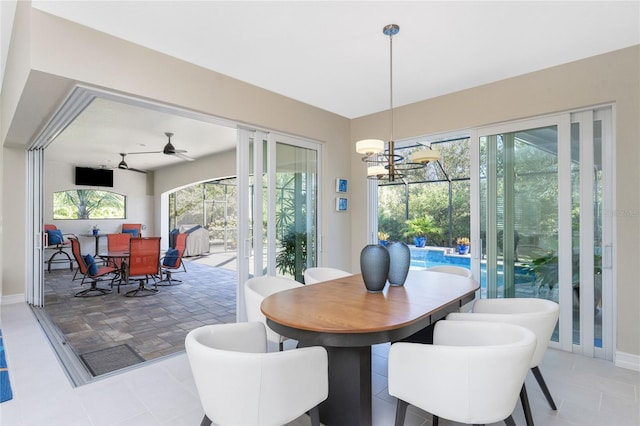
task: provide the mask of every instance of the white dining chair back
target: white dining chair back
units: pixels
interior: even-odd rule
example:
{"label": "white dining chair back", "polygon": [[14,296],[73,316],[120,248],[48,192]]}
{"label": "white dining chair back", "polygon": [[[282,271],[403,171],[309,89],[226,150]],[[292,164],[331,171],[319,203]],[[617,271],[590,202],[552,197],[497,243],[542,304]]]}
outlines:
{"label": "white dining chair back", "polygon": [[[472,274],[471,270],[463,267],[452,265],[438,265],[426,269],[427,271],[447,273],[462,276],[468,278],[472,278]],[[472,306],[472,302],[469,302],[459,308],[459,312],[469,312]]]}
{"label": "white dining chair back", "polygon": [[425,270],[435,272],[440,272],[458,275],[463,276],[468,278],[472,278],[472,274],[471,270],[463,267],[451,265],[440,265],[436,266],[430,267]]}
{"label": "white dining chair back", "polygon": [[200,327],[189,332],[185,340],[185,348],[205,416],[201,424],[232,425],[282,425],[293,421],[308,411],[313,425],[320,425],[317,405],[328,397],[328,363],[326,350],[319,346],[267,353],[265,326],[259,322],[248,322],[211,325]]}
{"label": "white dining chair back", "polygon": [[319,283],[320,282],[327,281],[348,276],[353,275],[350,273],[339,269],[327,267],[313,267],[311,268],[307,268],[304,272],[304,281],[306,285]]}
{"label": "white dining chair back", "polygon": [[[480,299],[474,302],[471,313],[452,313],[447,316],[446,320],[471,321],[501,322],[523,326],[535,333],[537,338],[536,349],[532,358],[530,367],[550,406],[553,410],[557,409],[549,390],[540,371],[539,366],[542,361],[559,316],[559,305],[555,302],[546,299],[528,298],[503,298],[499,299]],[[533,422],[525,387],[523,383],[521,397],[527,425],[531,426]]]}
{"label": "white dining chair back", "polygon": [[266,326],[267,340],[277,344],[281,352],[283,349],[283,344],[286,339],[286,337],[280,335],[268,327],[265,316],[261,311],[260,306],[263,300],[274,293],[303,286],[304,285],[290,278],[271,276],[261,276],[248,279],[244,285],[245,306],[247,315],[247,320],[261,322]]}
{"label": "white dining chair back", "polygon": [[437,424],[438,418],[469,424],[487,424],[505,420],[506,424],[515,425],[511,416],[536,346],[536,337],[531,331],[523,327],[502,323],[485,323],[469,321],[440,321],[435,325],[433,344],[409,343],[399,342],[391,345],[388,360],[388,392],[397,398],[396,426],[404,424],[407,405],[414,405],[434,415],[433,424]]}

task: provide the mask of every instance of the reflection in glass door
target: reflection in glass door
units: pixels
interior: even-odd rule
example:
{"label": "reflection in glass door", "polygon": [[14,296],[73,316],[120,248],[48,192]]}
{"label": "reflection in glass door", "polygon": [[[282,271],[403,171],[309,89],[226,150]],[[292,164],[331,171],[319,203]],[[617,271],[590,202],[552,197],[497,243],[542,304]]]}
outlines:
{"label": "reflection in glass door", "polygon": [[491,298],[500,297],[544,297],[558,302],[557,269],[549,271],[547,279],[539,285],[531,284],[531,277],[525,263],[543,259],[558,252],[558,179],[557,126],[549,126],[535,129],[485,136],[480,139],[481,176],[481,236],[487,271],[482,276],[486,281],[486,296]]}
{"label": "reflection in glass door", "polygon": [[612,204],[606,197],[608,151],[605,143],[609,122],[607,112],[588,111],[511,124],[486,130],[479,137],[480,175],[480,238],[482,242],[481,271],[481,296],[490,298],[523,297],[547,298],[561,304],[560,320],[552,339],[564,350],[610,358],[611,344],[606,344],[611,329],[610,296],[605,290],[610,279],[610,223],[603,216],[604,206]]}
{"label": "reflection in glass door", "polygon": [[276,194],[275,198],[276,226],[276,271],[278,275],[287,276],[303,283],[303,272],[308,267],[316,265],[317,243],[317,186],[318,154],[316,150],[277,142],[276,147]]}

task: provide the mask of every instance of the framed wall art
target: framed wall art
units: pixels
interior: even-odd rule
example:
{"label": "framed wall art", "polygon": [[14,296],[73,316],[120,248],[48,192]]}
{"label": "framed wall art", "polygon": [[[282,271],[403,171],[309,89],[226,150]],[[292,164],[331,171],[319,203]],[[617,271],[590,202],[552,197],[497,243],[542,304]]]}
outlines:
{"label": "framed wall art", "polygon": [[341,178],[337,178],[336,181],[336,192],[341,193],[346,193],[348,188],[348,183],[347,179]]}
{"label": "framed wall art", "polygon": [[336,200],[336,211],[347,211],[348,203],[348,199],[343,197],[337,197]]}

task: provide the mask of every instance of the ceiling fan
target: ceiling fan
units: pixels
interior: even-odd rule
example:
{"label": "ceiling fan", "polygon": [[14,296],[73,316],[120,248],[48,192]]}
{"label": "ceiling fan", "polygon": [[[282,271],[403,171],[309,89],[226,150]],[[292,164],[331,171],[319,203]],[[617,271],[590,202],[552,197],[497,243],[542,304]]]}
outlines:
{"label": "ceiling fan", "polygon": [[143,170],[138,169],[129,167],[125,160],[126,153],[120,153],[120,154],[122,158],[120,162],[118,163],[117,168],[122,170],[126,170],[133,171],[146,174],[147,172]]}
{"label": "ceiling fan", "polygon": [[195,159],[187,155],[186,154],[187,150],[177,150],[171,142],[171,138],[174,134],[170,132],[164,132],[168,139],[168,143],[164,147],[162,151],[155,151],[135,152],[131,152],[127,154],[154,154],[161,153],[167,155],[173,155],[187,161],[194,161]]}

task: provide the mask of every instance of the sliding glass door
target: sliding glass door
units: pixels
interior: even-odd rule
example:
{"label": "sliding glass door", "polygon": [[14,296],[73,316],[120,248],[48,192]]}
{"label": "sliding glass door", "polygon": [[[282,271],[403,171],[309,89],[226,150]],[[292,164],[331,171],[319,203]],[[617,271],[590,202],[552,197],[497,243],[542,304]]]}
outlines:
{"label": "sliding glass door", "polygon": [[537,297],[557,301],[561,307],[560,320],[552,339],[562,349],[611,359],[612,296],[602,290],[611,287],[611,225],[603,213],[612,203],[605,188],[610,185],[610,109],[587,111],[513,123],[480,130],[478,135],[479,147],[479,239],[482,249],[480,259],[481,265],[482,297],[494,298],[521,297]]}
{"label": "sliding glass door", "polygon": [[40,148],[28,150],[27,157],[28,194],[31,194],[27,198],[28,206],[27,210],[28,214],[27,228],[27,241],[33,242],[26,254],[27,265],[26,272],[27,283],[25,286],[25,294],[27,303],[36,307],[40,307],[44,306],[44,247],[43,223],[44,176],[44,149]]}
{"label": "sliding glass door", "polygon": [[302,281],[302,273],[306,267],[315,266],[317,262],[319,226],[318,211],[320,145],[288,136],[240,128],[238,144],[238,228],[239,236],[237,320],[245,320],[243,284],[251,276],[280,275]]}

